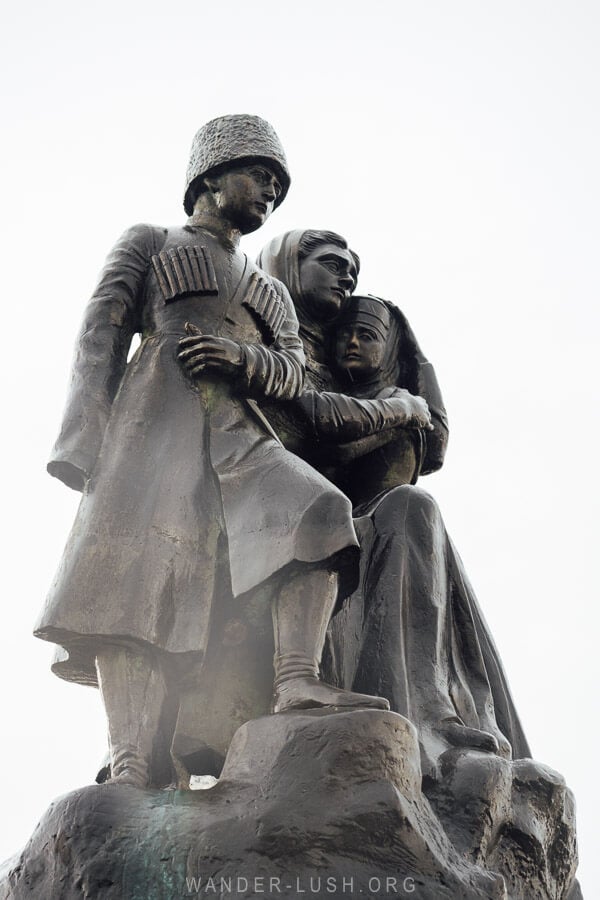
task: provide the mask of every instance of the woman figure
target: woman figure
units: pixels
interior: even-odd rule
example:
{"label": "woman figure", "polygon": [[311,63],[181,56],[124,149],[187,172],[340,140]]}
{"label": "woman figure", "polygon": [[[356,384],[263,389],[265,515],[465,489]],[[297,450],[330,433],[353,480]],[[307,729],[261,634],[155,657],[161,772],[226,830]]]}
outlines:
{"label": "woman figure", "polygon": [[[296,307],[313,387],[343,390],[344,394],[310,390],[295,405],[305,416],[304,446],[313,445],[303,454],[345,488],[354,501],[355,522],[361,545],[361,578],[359,587],[333,620],[327,668],[338,684],[387,697],[393,710],[409,718],[419,730],[425,774],[437,774],[439,757],[451,747],[469,747],[515,757],[530,756],[497,652],[461,562],[447,534],[436,501],[414,484],[419,476],[441,467],[447,438],[446,417],[433,369],[424,357],[403,315],[392,305],[373,298],[340,298],[337,307],[332,298],[354,287],[357,266],[350,268],[351,252],[340,246],[337,272],[331,262],[332,245],[330,232],[293,232],[272,241],[260,254],[259,265],[287,285]],[[348,440],[342,425],[336,434],[335,417],[322,415],[323,406],[330,408],[354,398],[363,402],[390,403],[399,389],[422,395],[430,406],[433,430],[418,430],[409,425],[387,426],[377,435]],[[336,361],[328,363],[328,331],[336,323]],[[316,266],[320,254],[327,265]],[[302,444],[296,440],[295,450],[302,453]]]}

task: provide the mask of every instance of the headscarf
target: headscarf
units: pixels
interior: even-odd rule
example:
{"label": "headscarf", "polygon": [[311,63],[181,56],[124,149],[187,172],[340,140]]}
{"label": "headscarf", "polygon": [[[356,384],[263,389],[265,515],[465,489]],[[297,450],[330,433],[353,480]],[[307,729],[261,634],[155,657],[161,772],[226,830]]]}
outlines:
{"label": "headscarf", "polygon": [[296,229],[277,236],[270,241],[260,252],[256,261],[259,267],[285,285],[289,292],[295,307],[299,323],[299,333],[304,345],[307,361],[307,372],[310,386],[321,390],[330,388],[332,380],[329,367],[326,363],[325,330],[323,326],[307,313],[303,299],[300,281],[299,247],[304,234],[311,229]]}
{"label": "headscarf", "polygon": [[[373,295],[368,295],[373,301],[383,303],[390,315],[390,326],[382,365],[377,377],[378,385],[354,385],[353,394],[366,396],[377,387],[399,386],[427,400],[435,430],[426,434],[427,450],[421,474],[437,470],[442,465],[448,438],[448,423],[441,393],[433,367],[425,357],[405,316],[395,304]],[[311,229],[296,229],[273,238],[261,251],[257,259],[258,266],[285,284],[294,303],[299,321],[299,329],[307,357],[308,386],[323,390],[331,390],[333,385],[325,328],[306,311],[301,290],[299,248],[304,234]],[[352,304],[353,297],[346,302]]]}
{"label": "headscarf", "polygon": [[435,430],[424,434],[426,445],[420,474],[426,474],[439,468],[443,462],[448,436],[447,416],[438,382],[433,367],[425,357],[405,316],[395,304],[373,295],[352,295],[344,304],[336,326],[348,318],[370,312],[376,314],[378,303],[387,311],[387,316],[381,317],[382,322],[387,321],[385,347],[380,369],[367,381],[353,382],[351,394],[360,398],[373,398],[383,389],[396,386],[406,389],[412,394],[423,397],[427,402]]}
{"label": "headscarf", "polygon": [[289,292],[298,313],[302,305],[302,298],[300,282],[299,247],[301,240],[307,229],[296,229],[277,236],[270,241],[260,252],[256,261],[258,266],[266,272],[284,283]]}
{"label": "headscarf", "polygon": [[352,295],[343,305],[339,318],[335,324],[336,331],[346,320],[353,321],[360,319],[369,320],[385,340],[385,346],[382,361],[378,372],[367,382],[357,382],[353,387],[352,393],[356,396],[372,396],[375,390],[393,386],[399,386],[422,396],[421,389],[425,386],[420,383],[419,375],[420,365],[427,362],[420,349],[406,318],[399,308],[390,302],[373,295]]}
{"label": "headscarf", "polygon": [[366,322],[377,331],[384,342],[383,358],[380,367],[370,377],[352,383],[351,395],[362,398],[373,398],[384,388],[399,384],[399,365],[404,356],[400,344],[400,334],[392,306],[381,299],[372,295],[353,295],[345,301],[338,318],[335,323],[331,341],[331,359],[335,358],[334,350],[337,332],[346,323]]}

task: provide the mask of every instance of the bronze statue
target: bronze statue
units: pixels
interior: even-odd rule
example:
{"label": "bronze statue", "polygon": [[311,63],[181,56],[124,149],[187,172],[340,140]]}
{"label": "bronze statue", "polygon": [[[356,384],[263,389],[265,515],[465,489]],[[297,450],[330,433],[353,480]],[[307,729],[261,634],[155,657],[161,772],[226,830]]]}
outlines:
{"label": "bronze statue", "polygon": [[[423,900],[537,897],[579,900],[573,799],[560,775],[530,757],[495,647],[434,500],[416,482],[442,465],[449,432],[436,375],[400,309],[374,296],[354,296],[360,262],[343,237],[332,232],[295,230],[269,242],[255,266],[239,249],[240,236],[257,229],[283,200],[291,183],[285,156],[272,126],[253,116],[227,116],[208,123],[195,135],[185,191],[186,224],[172,229],[140,224],[128,230],[112,251],[86,312],[75,356],[70,396],[49,472],[84,494],[64,557],[35,633],[58,646],[54,672],[68,680],[99,685],[107,714],[110,745],[108,784],[81,787],[52,803],[24,850],[1,872],[0,894],[3,898],[172,898],[202,893],[296,896],[309,891],[362,896],[417,892]],[[214,791],[191,791],[190,774],[220,775]],[[133,334],[141,333],[141,346],[127,362]]]}
{"label": "bronze statue", "polygon": [[[293,450],[306,457],[352,497],[361,549],[361,585],[333,620],[325,668],[328,678],[347,687],[379,693],[390,700],[391,708],[410,719],[419,731],[424,771],[436,775],[442,753],[453,747],[469,747],[521,758],[530,755],[500,660],[461,561],[446,532],[437,503],[416,484],[417,478],[442,466],[448,434],[447,418],[436,376],[400,309],[376,298],[348,298],[359,266],[344,239],[329,232],[293,231],[272,240],[261,252],[258,265],[287,285],[296,308],[307,359],[307,380],[304,395],[290,403],[264,406],[267,413]],[[351,401],[384,405],[407,392],[426,398],[434,427],[426,430],[388,417],[371,435],[350,436],[339,414]],[[356,341],[359,324],[377,346],[368,353]],[[312,263],[321,253],[321,265],[305,267],[307,245],[311,247]],[[335,249],[341,261],[337,272],[327,263]],[[334,311],[335,288],[345,292]]]}
{"label": "bronze statue", "polygon": [[[254,116],[228,116],[208,122],[194,138],[185,194],[186,225],[172,229],[139,224],[126,232],[111,252],[83,320],[63,425],[48,470],[83,494],[76,521],[35,634],[65,649],[53,669],[68,680],[99,684],[108,719],[113,780],[141,786],[161,780],[152,770],[160,731],[173,732],[165,718],[187,666],[196,664],[208,645],[214,608],[273,579],[280,584],[273,608],[275,647],[274,711],[322,705],[388,707],[386,699],[361,696],[320,683],[318,665],[340,578],[351,581],[357,544],[348,499],[315,470],[283,448],[258,409],[256,399],[290,400],[302,392],[304,356],[292,303],[285,288],[254,265],[238,248],[240,236],[259,228],[286,196],[290,179],[283,149],[271,125]],[[126,363],[130,340],[139,331],[143,341],[130,363]]]}

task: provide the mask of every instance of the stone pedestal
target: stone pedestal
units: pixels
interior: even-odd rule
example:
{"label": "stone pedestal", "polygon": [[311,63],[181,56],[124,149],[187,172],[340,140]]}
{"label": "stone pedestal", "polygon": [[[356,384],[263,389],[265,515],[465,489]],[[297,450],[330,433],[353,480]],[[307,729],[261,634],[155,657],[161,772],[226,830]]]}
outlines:
{"label": "stone pedestal", "polygon": [[423,793],[418,744],[414,726],[397,714],[372,710],[346,712],[329,710],[287,713],[253,720],[236,731],[219,784],[207,791],[155,791],[110,784],[85,787],[57,800],[48,810],[22,854],[10,863],[0,887],[0,900],[96,900],[173,900],[184,897],[363,897],[413,896],[423,900],[565,899],[573,886],[575,859],[572,801],[560,777],[530,761],[512,764],[487,753],[465,753],[447,761],[448,770],[444,788],[429,785],[430,799]]}

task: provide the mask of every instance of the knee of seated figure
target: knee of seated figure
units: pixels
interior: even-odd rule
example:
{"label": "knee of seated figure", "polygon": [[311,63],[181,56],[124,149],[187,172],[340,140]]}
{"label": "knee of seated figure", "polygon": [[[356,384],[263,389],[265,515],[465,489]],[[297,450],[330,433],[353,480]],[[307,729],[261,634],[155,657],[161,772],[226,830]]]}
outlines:
{"label": "knee of seated figure", "polygon": [[414,485],[401,485],[388,492],[383,498],[377,507],[373,515],[373,521],[378,531],[397,531],[404,526],[407,520],[416,518],[420,521],[435,522],[441,521],[441,516],[436,502],[430,494],[419,487]]}

